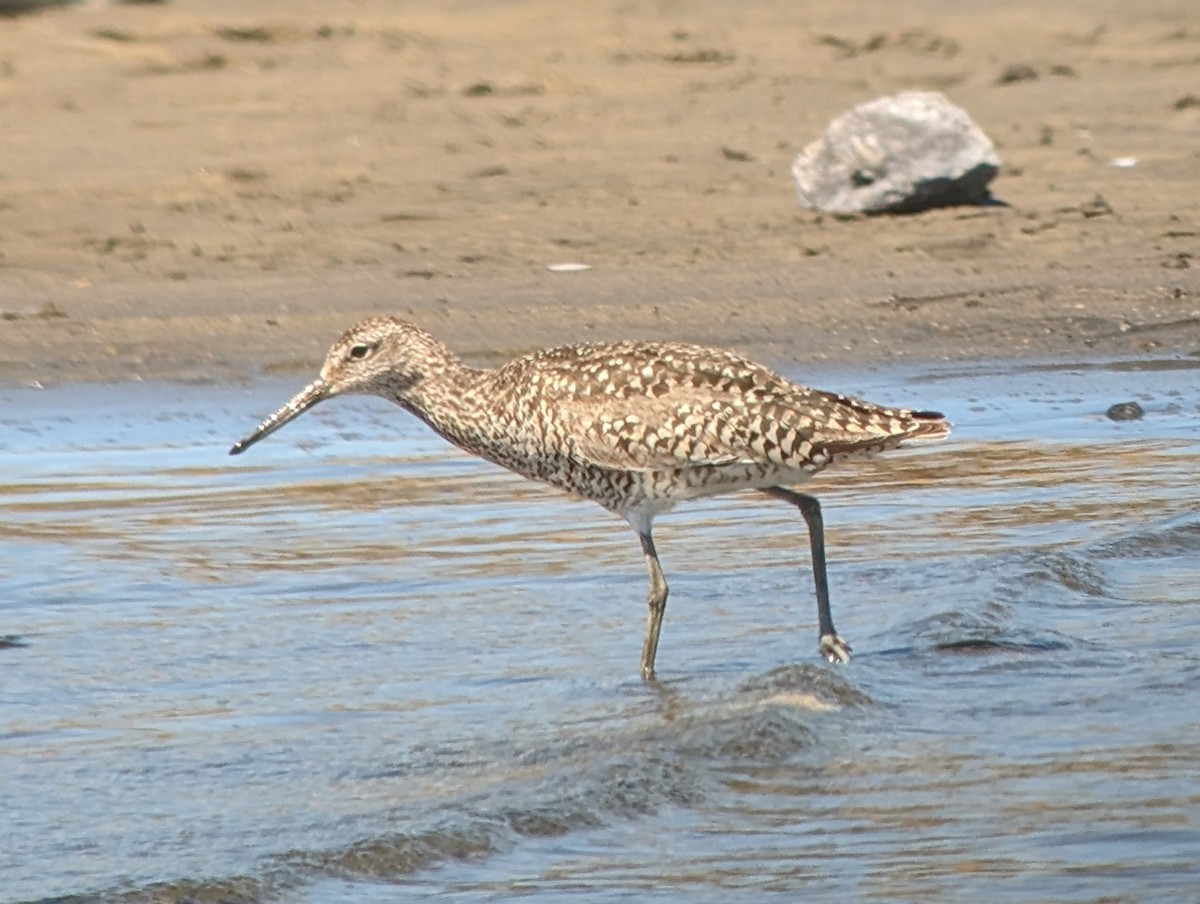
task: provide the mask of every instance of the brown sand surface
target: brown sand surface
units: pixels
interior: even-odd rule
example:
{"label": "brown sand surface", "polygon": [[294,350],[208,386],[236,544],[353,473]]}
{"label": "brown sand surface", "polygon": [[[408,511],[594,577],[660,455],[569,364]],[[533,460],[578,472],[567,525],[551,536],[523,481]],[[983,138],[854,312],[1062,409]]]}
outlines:
{"label": "brown sand surface", "polygon": [[[359,317],[388,311],[410,316],[480,363],[553,342],[616,337],[675,338],[734,346],[778,365],[1035,356],[1062,359],[1130,353],[1191,354],[1200,349],[1200,24],[1194,0],[944,1],[744,0],[557,2],[550,0],[172,0],[156,5],[94,1],[0,21],[0,380],[15,383],[152,378],[223,380],[314,368],[332,338]],[[996,143],[1004,165],[992,189],[1009,206],[949,209],[915,216],[839,219],[802,210],[795,201],[788,168],[796,152],[848,106],[898,89],[938,89],[969,111]],[[588,263],[584,272],[549,272],[547,264]]]}

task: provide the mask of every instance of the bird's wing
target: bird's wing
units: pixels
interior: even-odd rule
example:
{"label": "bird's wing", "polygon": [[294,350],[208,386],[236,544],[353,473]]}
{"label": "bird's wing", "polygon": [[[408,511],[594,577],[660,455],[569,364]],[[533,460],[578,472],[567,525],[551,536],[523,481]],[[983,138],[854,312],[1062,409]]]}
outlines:
{"label": "bird's wing", "polygon": [[577,460],[601,467],[644,470],[764,463],[801,467],[815,456],[831,457],[902,440],[892,422],[906,413],[804,388],[729,351],[650,342],[551,349],[513,364],[525,365],[523,374],[513,373],[510,379],[526,381],[536,371],[539,403],[545,407],[546,423],[559,434],[555,441]]}

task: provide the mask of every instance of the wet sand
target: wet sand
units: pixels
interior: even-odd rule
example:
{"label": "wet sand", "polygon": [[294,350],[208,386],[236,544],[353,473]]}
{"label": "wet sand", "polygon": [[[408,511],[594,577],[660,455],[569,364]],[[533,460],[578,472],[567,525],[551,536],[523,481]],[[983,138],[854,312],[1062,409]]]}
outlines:
{"label": "wet sand", "polygon": [[[364,0],[344,6],[289,0],[174,0],[160,5],[83,4],[0,21],[0,317],[0,380],[17,383],[154,378],[216,381],[311,369],[340,329],[362,316],[388,311],[411,316],[481,363],[552,342],[625,336],[676,338],[732,345],[777,364],[1194,352],[1200,347],[1199,198],[1200,32],[1186,2],[967,3],[809,3],[568,4]],[[794,154],[849,105],[907,88],[940,90],[968,110],[996,143],[1004,165],[992,188],[1005,207],[961,208],[916,216],[839,220],[800,209],[787,171]],[[586,272],[548,272],[558,262],[588,263]]]}

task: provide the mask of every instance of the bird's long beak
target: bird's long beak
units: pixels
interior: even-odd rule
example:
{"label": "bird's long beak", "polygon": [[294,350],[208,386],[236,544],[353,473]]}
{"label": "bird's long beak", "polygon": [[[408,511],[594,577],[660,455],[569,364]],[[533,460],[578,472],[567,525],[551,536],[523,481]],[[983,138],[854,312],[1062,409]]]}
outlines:
{"label": "bird's long beak", "polygon": [[322,379],[317,379],[296,395],[262,423],[255,431],[234,445],[230,450],[231,455],[239,454],[299,416],[309,409],[333,394],[330,384]]}

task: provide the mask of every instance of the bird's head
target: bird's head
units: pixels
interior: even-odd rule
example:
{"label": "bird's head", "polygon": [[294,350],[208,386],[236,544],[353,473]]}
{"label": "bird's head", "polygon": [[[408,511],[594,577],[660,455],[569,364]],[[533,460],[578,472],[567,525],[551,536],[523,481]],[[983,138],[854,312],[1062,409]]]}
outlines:
{"label": "bird's head", "polygon": [[318,377],[270,416],[252,433],[231,448],[230,454],[239,454],[325,399],[344,394],[376,394],[403,405],[410,391],[422,382],[429,368],[440,366],[446,357],[445,348],[428,333],[398,318],[380,317],[361,322],[344,333],[330,348]]}

